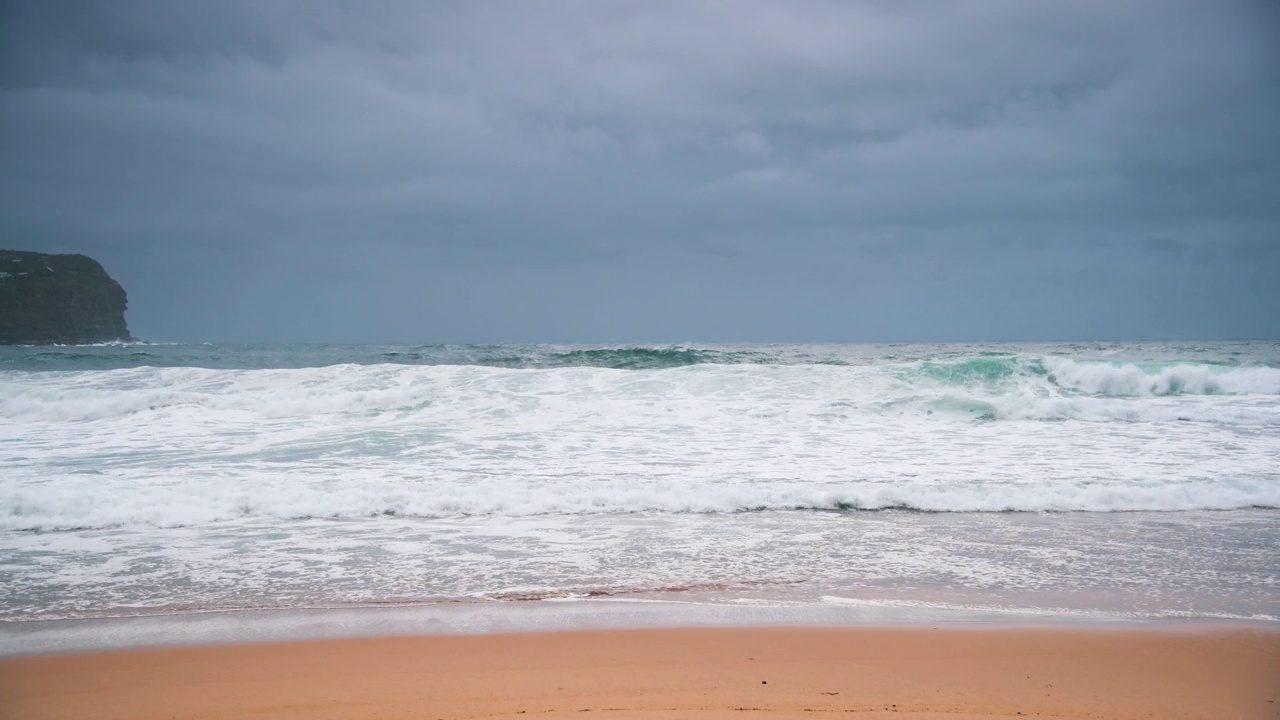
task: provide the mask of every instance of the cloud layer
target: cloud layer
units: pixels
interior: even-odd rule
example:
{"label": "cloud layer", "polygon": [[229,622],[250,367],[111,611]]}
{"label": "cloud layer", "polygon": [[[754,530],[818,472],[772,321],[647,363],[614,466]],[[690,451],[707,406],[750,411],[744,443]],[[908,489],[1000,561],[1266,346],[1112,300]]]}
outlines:
{"label": "cloud layer", "polygon": [[1264,3],[784,2],[269,2],[10,2],[0,26],[0,246],[94,254],[128,287],[136,334],[161,340],[398,341],[834,340],[1280,336],[1280,15]]}

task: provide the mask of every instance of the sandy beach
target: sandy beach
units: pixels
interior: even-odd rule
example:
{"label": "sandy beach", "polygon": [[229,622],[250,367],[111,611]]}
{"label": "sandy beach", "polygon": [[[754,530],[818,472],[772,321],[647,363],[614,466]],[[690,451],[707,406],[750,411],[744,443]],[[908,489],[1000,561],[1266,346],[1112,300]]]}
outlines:
{"label": "sandy beach", "polygon": [[943,629],[921,628],[763,628],[583,631],[490,635],[398,637],[147,649],[0,659],[0,717],[9,718],[444,718],[580,717],[587,711],[609,718],[812,718],[817,713],[854,713],[858,717],[970,718],[1040,716],[1068,718],[1280,718],[1280,633],[1255,629]]}

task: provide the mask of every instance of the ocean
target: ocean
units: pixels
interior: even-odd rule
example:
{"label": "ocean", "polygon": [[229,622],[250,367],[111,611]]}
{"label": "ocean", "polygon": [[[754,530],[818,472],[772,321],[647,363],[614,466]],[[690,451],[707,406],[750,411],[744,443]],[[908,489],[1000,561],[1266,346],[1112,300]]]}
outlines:
{"label": "ocean", "polygon": [[558,346],[127,345],[0,348],[0,626],[198,613],[466,605],[492,612],[537,602],[668,603],[707,608],[886,608],[1132,620],[1192,618],[1280,623],[1280,343],[1274,342],[1183,343]]}

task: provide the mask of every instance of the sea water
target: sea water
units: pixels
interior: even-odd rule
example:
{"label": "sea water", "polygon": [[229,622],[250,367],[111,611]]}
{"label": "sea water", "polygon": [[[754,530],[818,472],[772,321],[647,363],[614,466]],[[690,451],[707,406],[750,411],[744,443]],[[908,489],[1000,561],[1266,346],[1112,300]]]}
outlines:
{"label": "sea water", "polygon": [[531,600],[604,598],[746,606],[967,608],[1135,618],[1231,618],[1280,623],[1280,342],[931,345],[538,346],[333,346],[133,345],[0,348],[0,622],[12,623],[227,610],[474,603],[499,608]]}

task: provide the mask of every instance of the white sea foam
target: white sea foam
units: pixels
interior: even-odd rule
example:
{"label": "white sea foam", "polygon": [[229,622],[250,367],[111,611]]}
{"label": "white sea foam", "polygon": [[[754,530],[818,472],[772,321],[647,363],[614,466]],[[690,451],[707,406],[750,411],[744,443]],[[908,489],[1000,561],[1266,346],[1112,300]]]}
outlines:
{"label": "white sea foam", "polygon": [[1082,361],[1050,357],[1043,360],[1058,385],[1092,394],[1116,396],[1161,396],[1185,394],[1190,395],[1280,395],[1280,369],[1265,367],[1229,368],[1199,364],[1181,363],[1145,369],[1133,363],[1118,364]]}
{"label": "white sea foam", "polygon": [[[625,349],[503,348],[168,348],[6,352],[0,372],[0,617],[5,620],[268,607],[665,592],[701,587],[698,602],[814,603],[831,596],[870,602],[1124,610],[1146,615],[1275,617],[1277,511],[1196,512],[1280,507],[1280,375],[1273,346],[1262,344],[1129,348],[1102,361],[1106,348],[1011,353],[1007,347]],[[930,512],[860,512],[902,507]]]}
{"label": "white sea foam", "polygon": [[0,492],[0,529],[48,529],[131,525],[176,526],[249,518],[583,514],[652,512],[717,513],[772,509],[911,509],[960,512],[1181,510],[1280,507],[1277,467],[1280,369],[1176,364],[1151,368],[1059,358],[1014,358],[861,366],[702,365],[639,371],[579,367],[527,371],[468,366],[349,365],[283,370],[225,370],[145,367],[112,371],[0,373],[0,437],[11,456]]}
{"label": "white sea foam", "polygon": [[[1202,420],[1236,422],[1279,419],[1280,369],[1264,367],[1236,368],[1180,364],[1145,370],[1135,365],[1086,362],[1051,357],[1031,363],[1010,359],[1006,374],[990,383],[960,364],[941,379],[913,364],[884,367],[701,365],[642,372],[582,367],[538,370],[513,370],[465,366],[346,365],[286,370],[215,370],[199,368],[142,368],[107,371],[33,373],[0,373],[0,419],[67,421],[91,420],[188,408],[217,413],[251,412],[271,417],[332,413],[372,414],[415,411],[437,401],[462,401],[470,405],[462,410],[490,412],[513,401],[537,401],[554,395],[595,394],[600,404],[627,400],[659,402],[699,396],[708,402],[760,403],[762,412],[806,410],[805,402],[826,400],[831,408],[855,408],[860,412],[930,412],[964,400],[988,403],[998,410],[1049,401],[1042,419],[1170,419],[1159,403],[1125,403],[1125,413],[1089,415],[1087,403],[1105,406],[1108,400],[1206,395],[1219,399],[1187,407],[1206,412]],[[1242,397],[1265,401],[1251,403],[1268,412],[1233,414]],[[1012,413],[1019,419],[1038,419],[1035,411]],[[1078,413],[1056,400],[1075,400]]]}
{"label": "white sea foam", "polygon": [[1280,491],[1269,481],[1186,481],[1145,485],[1117,483],[1045,485],[976,482],[949,487],[934,483],[820,483],[818,489],[799,483],[775,482],[766,487],[738,486],[726,483],[692,483],[684,488],[668,482],[656,487],[595,477],[512,488],[496,482],[478,482],[468,487],[445,483],[393,483],[355,475],[309,483],[301,477],[209,478],[172,487],[156,481],[128,486],[98,477],[0,493],[0,529],[47,530],[146,525],[173,527],[255,517],[287,519],[314,518],[356,518],[383,515],[436,518],[483,515],[606,514],[654,512],[711,513],[793,509],[832,510],[904,508],[942,512],[1061,511],[1135,511],[1224,510],[1254,507],[1280,508]]}

